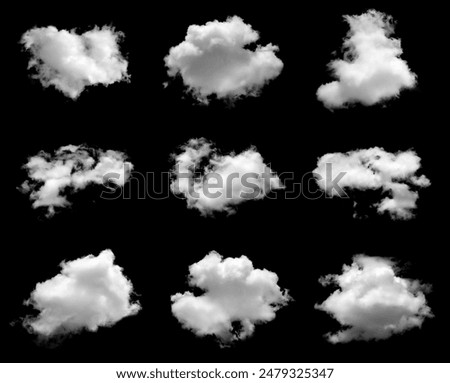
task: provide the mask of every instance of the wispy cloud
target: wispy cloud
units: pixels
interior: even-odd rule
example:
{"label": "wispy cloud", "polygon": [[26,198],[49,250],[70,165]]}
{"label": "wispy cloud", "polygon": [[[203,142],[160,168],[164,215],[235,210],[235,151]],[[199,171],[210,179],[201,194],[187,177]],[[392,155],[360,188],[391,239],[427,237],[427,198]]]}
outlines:
{"label": "wispy cloud", "polygon": [[29,63],[29,68],[34,68],[37,73],[33,76],[38,79],[44,87],[53,86],[72,99],[76,99],[87,86],[99,84],[108,85],[119,81],[128,80],[129,77],[127,73],[128,62],[123,58],[119,50],[119,42],[123,36],[122,32],[117,32],[111,27],[96,28],[80,35],[74,31],[60,30],[52,26],[41,28],[33,28],[24,34],[21,41],[25,48],[31,52],[32,57]]}
{"label": "wispy cloud", "polygon": [[174,193],[185,197],[189,208],[198,209],[204,217],[219,212],[235,213],[236,206],[247,200],[258,200],[263,198],[272,190],[284,188],[277,175],[263,162],[261,154],[257,152],[255,148],[251,148],[239,154],[231,153],[227,155],[220,155],[212,143],[203,138],[199,139],[191,139],[186,145],[182,146],[182,152],[175,155],[174,179],[171,184],[171,188]]}
{"label": "wispy cloud", "polygon": [[90,184],[103,184],[106,180],[120,186],[126,182],[133,167],[131,163],[126,161],[126,155],[120,151],[94,149],[83,146],[67,145],[58,149],[53,155],[42,151],[28,160],[24,167],[28,173],[29,179],[24,182],[19,189],[24,193],[29,194],[33,204],[33,208],[46,207],[48,216],[52,216],[55,212],[55,208],[63,208],[71,205],[64,193],[69,189],[76,191],[83,189]]}
{"label": "wispy cloud", "polygon": [[340,108],[355,103],[360,103],[366,105],[372,105],[399,95],[401,89],[412,88],[416,85],[416,75],[411,71],[406,62],[400,58],[402,51],[400,40],[391,37],[394,31],[394,25],[391,17],[375,10],[371,10],[359,16],[343,16],[351,28],[343,45],[345,52],[344,60],[334,60],[329,65],[336,81],[320,86],[317,92],[317,98],[329,108]]}

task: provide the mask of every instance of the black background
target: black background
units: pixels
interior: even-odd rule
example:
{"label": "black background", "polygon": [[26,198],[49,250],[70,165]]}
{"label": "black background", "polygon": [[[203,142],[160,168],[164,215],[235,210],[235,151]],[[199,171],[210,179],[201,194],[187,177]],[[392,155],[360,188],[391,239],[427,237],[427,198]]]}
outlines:
{"label": "black background", "polygon": [[[439,9],[414,6],[383,6],[378,2],[357,5],[306,4],[246,2],[247,6],[168,3],[164,6],[127,4],[116,7],[109,2],[25,6],[7,10],[6,75],[4,86],[6,108],[3,128],[8,178],[3,180],[7,193],[3,216],[6,249],[3,253],[2,280],[4,293],[2,342],[4,346],[2,361],[19,362],[440,362],[448,359],[437,345],[448,343],[448,308],[447,248],[444,244],[445,207],[442,156],[439,146],[444,139],[445,91],[441,88],[447,71],[442,53],[447,46],[438,19]],[[113,201],[98,199],[101,187],[91,187],[71,198],[74,204],[48,220],[42,210],[32,210],[30,200],[15,189],[27,178],[21,166],[40,149],[51,152],[63,145],[85,143],[90,146],[125,151],[138,172],[168,172],[170,155],[190,138],[207,137],[224,152],[245,150],[253,144],[276,172],[295,172],[297,182],[316,166],[317,158],[324,154],[379,146],[392,152],[414,148],[422,159],[423,173],[431,179],[432,187],[421,190],[416,218],[410,221],[392,221],[386,216],[371,215],[368,220],[354,219],[351,200],[268,199],[242,204],[235,215],[204,218],[195,210],[187,210],[186,202],[171,195],[165,200],[120,199]],[[181,327],[171,313],[170,295],[187,290],[188,266],[202,259],[212,249],[227,257],[249,256],[256,268],[265,268],[278,274],[280,287],[287,288],[295,300],[279,311],[274,321],[257,326],[253,337],[221,349],[213,338],[199,338]],[[279,45],[278,57],[286,64],[280,76],[263,89],[260,97],[240,100],[233,105],[215,101],[207,106],[196,104],[185,94],[179,78],[164,89],[167,78],[163,60],[171,47],[181,43],[189,25],[237,15],[261,34],[259,43]],[[337,272],[357,254],[395,258],[403,268],[403,276],[431,283],[434,289],[426,298],[436,318],[425,320],[423,327],[383,341],[330,345],[322,335],[338,329],[338,322],[313,307],[327,298],[332,290],[317,283],[320,276]],[[59,262],[97,253],[106,248],[112,249],[126,276],[132,281],[142,307],[141,313],[95,333],[82,332],[58,344],[43,344],[20,325],[20,318],[32,312],[22,304],[37,284],[59,273]],[[405,60],[418,76],[418,87],[383,105],[369,107],[357,106],[330,113],[314,96],[319,86],[331,80],[326,66],[340,47],[349,27],[342,19],[343,14],[359,14],[373,7],[392,15],[397,22],[395,37],[401,37]],[[131,82],[87,88],[76,102],[28,77],[28,58],[19,43],[22,34],[32,27],[53,25],[60,29],[78,28],[79,32],[110,23],[126,34],[120,50],[128,58]]]}

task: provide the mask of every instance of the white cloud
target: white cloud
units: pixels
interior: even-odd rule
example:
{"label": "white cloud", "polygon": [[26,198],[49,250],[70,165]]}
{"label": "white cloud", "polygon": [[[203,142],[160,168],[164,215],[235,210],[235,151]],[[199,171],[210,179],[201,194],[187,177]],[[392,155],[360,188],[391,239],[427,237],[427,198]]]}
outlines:
{"label": "white cloud", "polygon": [[282,291],[278,285],[278,278],[276,274],[267,270],[254,269],[252,262],[245,256],[223,259],[221,255],[213,251],[200,261],[190,266],[189,285],[205,290],[201,296],[195,296],[192,292],[178,293],[172,296],[172,311],[174,315],[183,326],[199,336],[214,335],[224,344],[247,337],[253,334],[256,324],[271,321],[275,318],[276,311],[287,303],[291,299],[286,291]]}
{"label": "white cloud", "polygon": [[75,99],[79,96],[86,86],[98,84],[108,85],[120,81],[128,79],[127,70],[128,62],[121,56],[118,43],[124,34],[115,32],[113,28],[104,26],[100,29],[96,27],[92,30],[79,35],[75,31],[59,30],[52,26],[43,28],[35,28],[28,31],[22,36],[22,42],[27,50],[31,51],[32,57],[29,63],[29,68],[35,68],[37,72],[35,77],[40,80],[41,84],[46,87],[52,85],[70,98]]}
{"label": "white cloud", "polygon": [[416,85],[416,75],[412,73],[405,61],[399,58],[402,52],[400,40],[390,37],[393,33],[394,29],[392,18],[378,11],[371,10],[366,13],[358,16],[344,16],[350,26],[350,30],[343,45],[346,50],[344,60],[334,60],[329,64],[334,76],[337,80],[319,87],[317,94],[318,99],[330,108],[340,108],[352,103],[361,103],[365,105],[372,105],[399,95],[401,89],[412,88]]}
{"label": "white cloud", "polygon": [[344,265],[342,275],[328,275],[319,281],[324,285],[335,284],[340,287],[321,304],[314,307],[330,314],[345,328],[334,334],[327,334],[328,340],[333,343],[343,343],[355,340],[374,340],[385,339],[391,336],[416,327],[420,327],[425,319],[433,316],[427,304],[424,293],[429,290],[429,286],[424,285],[417,281],[396,276],[397,269],[392,261],[382,258],[359,255],[354,257],[353,262],[351,266]]}
{"label": "white cloud", "polygon": [[46,281],[37,284],[29,299],[25,303],[40,311],[37,317],[25,319],[24,324],[29,330],[40,335],[47,336],[79,332],[84,329],[91,331],[97,331],[98,327],[111,326],[126,317],[137,313],[140,309],[139,303],[130,301],[133,290],[131,282],[123,275],[122,268],[114,264],[114,255],[111,250],[104,250],[97,256],[90,255],[73,261],[61,263],[61,273]]}
{"label": "white cloud", "polygon": [[[430,186],[430,181],[423,175],[417,178],[416,173],[419,169],[421,160],[413,150],[403,152],[393,153],[386,152],[381,148],[375,147],[365,150],[358,150],[345,153],[330,153],[319,158],[317,167],[314,171],[318,185],[330,196],[339,196],[345,188],[362,190],[371,189],[380,189],[390,194],[375,205],[379,213],[387,212],[395,219],[409,219],[413,217],[413,211],[416,207],[416,202],[419,194],[410,188],[412,187],[418,188]],[[345,175],[337,183],[342,190],[334,188],[335,183],[329,181],[336,179],[341,172]]]}
{"label": "white cloud", "polygon": [[32,207],[37,208],[43,206],[48,208],[48,216],[52,216],[55,212],[55,207],[61,208],[71,205],[63,193],[69,188],[76,191],[84,188],[91,183],[103,184],[106,176],[108,181],[121,186],[126,182],[133,167],[131,163],[126,161],[126,155],[122,152],[110,150],[105,151],[88,148],[83,146],[66,145],[57,150],[54,155],[42,151],[37,155],[29,158],[28,163],[24,165],[30,179],[24,182],[19,189],[23,192],[30,194],[30,199],[34,201]]}
{"label": "white cloud", "polygon": [[[187,200],[188,207],[197,209],[205,216],[224,211],[234,214],[237,205],[247,200],[256,200],[264,198],[271,190],[283,188],[281,181],[268,166],[264,164],[262,156],[253,147],[239,154],[219,155],[211,142],[202,139],[192,139],[182,148],[183,152],[174,156],[176,163],[173,173],[175,177],[171,184],[171,189],[174,194],[184,196]],[[200,168],[206,163],[204,169]]]}
{"label": "white cloud", "polygon": [[260,38],[258,32],[254,31],[250,25],[244,23],[241,18],[236,16],[228,18],[225,22],[214,21],[208,22],[204,25],[191,25],[183,42],[170,49],[169,55],[164,58],[170,76],[181,75],[184,83],[198,100],[207,103],[209,96],[215,95],[219,98],[233,98],[241,96],[256,95],[265,84],[279,75],[283,67],[282,61],[276,57],[275,53],[279,48],[271,44],[264,46],[258,45],[254,51],[245,47],[249,44],[254,43]]}

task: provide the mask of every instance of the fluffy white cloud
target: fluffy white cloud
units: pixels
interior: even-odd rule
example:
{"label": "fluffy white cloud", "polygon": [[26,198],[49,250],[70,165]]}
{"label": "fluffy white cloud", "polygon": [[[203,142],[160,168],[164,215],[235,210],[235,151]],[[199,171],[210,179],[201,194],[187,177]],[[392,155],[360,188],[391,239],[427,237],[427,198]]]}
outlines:
{"label": "fluffy white cloud", "polygon": [[128,63],[120,54],[118,43],[123,34],[110,27],[97,28],[79,35],[74,31],[59,30],[52,26],[42,28],[35,28],[28,31],[22,36],[22,42],[27,50],[31,51],[32,57],[29,63],[29,68],[35,68],[38,73],[34,76],[46,87],[52,85],[70,98],[75,99],[79,96],[86,86],[98,84],[108,85],[120,81],[128,79],[127,70]]}
{"label": "fluffy white cloud", "polygon": [[47,336],[78,332],[84,329],[94,331],[103,326],[111,326],[125,317],[136,314],[140,309],[139,303],[130,301],[133,290],[131,282],[123,275],[122,268],[114,264],[114,255],[111,250],[104,250],[97,256],[90,255],[79,259],[61,264],[61,273],[46,281],[37,284],[29,299],[25,303],[40,311],[37,317],[29,317],[25,319],[24,324],[29,330],[40,335]]}
{"label": "fluffy white cloud", "polygon": [[[340,196],[346,188],[363,190],[370,189],[380,189],[390,194],[375,205],[379,213],[387,212],[395,219],[409,219],[413,217],[413,211],[416,207],[416,202],[419,194],[410,187],[420,188],[430,186],[430,181],[423,175],[417,178],[416,173],[420,167],[420,159],[415,152],[411,150],[403,152],[393,153],[386,152],[381,148],[375,147],[365,150],[358,150],[345,153],[330,153],[319,158],[317,167],[314,171],[317,183],[330,196]],[[341,179],[338,174],[343,174]],[[335,188],[336,184],[340,187]]]}
{"label": "fluffy white cloud", "polygon": [[319,281],[324,285],[335,284],[340,287],[321,304],[314,307],[330,314],[345,328],[334,334],[327,334],[328,340],[333,343],[348,342],[354,340],[374,340],[385,339],[393,335],[416,327],[420,327],[425,319],[433,316],[424,295],[430,288],[418,281],[399,277],[396,274],[397,269],[392,261],[382,258],[359,255],[354,257],[353,262],[351,266],[344,265],[342,275],[328,275]]}
{"label": "fluffy white cloud", "polygon": [[126,155],[122,152],[110,150],[105,151],[88,148],[83,146],[66,145],[57,150],[54,155],[42,151],[37,155],[29,158],[28,163],[24,165],[30,179],[24,182],[19,189],[23,192],[30,194],[30,199],[34,201],[32,205],[35,209],[44,205],[48,210],[47,216],[52,216],[55,212],[55,207],[65,207],[71,205],[63,193],[69,188],[76,191],[84,188],[89,184],[103,184],[106,180],[120,186],[126,182],[133,167],[131,163],[126,161]]}
{"label": "fluffy white cloud", "polygon": [[190,266],[189,285],[205,290],[201,296],[195,296],[192,292],[178,293],[172,296],[172,311],[174,315],[184,327],[191,330],[199,336],[214,335],[224,344],[253,335],[255,324],[271,321],[275,318],[275,314],[278,309],[287,304],[290,298],[286,291],[282,291],[278,285],[278,278],[276,274],[267,270],[254,269],[251,261],[245,256],[222,259],[221,255],[213,251],[199,262]]}
{"label": "fluffy white cloud", "polygon": [[183,42],[170,49],[169,55],[164,58],[170,76],[181,75],[184,83],[198,100],[207,102],[209,96],[215,95],[219,98],[233,98],[241,96],[256,95],[261,88],[270,80],[276,78],[280,73],[283,67],[282,61],[276,57],[275,53],[279,48],[271,44],[264,46],[257,46],[255,50],[247,49],[247,45],[256,42],[259,38],[258,32],[254,31],[250,25],[244,23],[241,18],[236,16],[228,18],[225,22],[214,21],[209,22],[204,25],[191,25]]}
{"label": "fluffy white cloud", "polygon": [[399,58],[402,52],[400,40],[390,37],[394,30],[392,18],[378,11],[371,10],[366,13],[358,16],[344,16],[350,26],[350,30],[343,45],[346,52],[343,60],[334,60],[329,65],[334,75],[337,80],[319,87],[317,94],[318,99],[330,108],[339,108],[352,103],[361,103],[365,105],[372,105],[399,95],[400,91],[405,88],[413,88],[416,83],[416,75],[412,73],[405,61]]}
{"label": "fluffy white cloud", "polygon": [[220,155],[210,142],[202,138],[200,139],[192,139],[182,148],[183,152],[174,156],[176,163],[173,171],[174,178],[171,184],[171,189],[174,194],[184,196],[187,200],[188,207],[197,209],[205,216],[224,211],[234,213],[237,205],[247,200],[255,200],[264,198],[271,190],[283,188],[281,181],[268,166],[264,164],[262,156],[253,147],[239,154]]}

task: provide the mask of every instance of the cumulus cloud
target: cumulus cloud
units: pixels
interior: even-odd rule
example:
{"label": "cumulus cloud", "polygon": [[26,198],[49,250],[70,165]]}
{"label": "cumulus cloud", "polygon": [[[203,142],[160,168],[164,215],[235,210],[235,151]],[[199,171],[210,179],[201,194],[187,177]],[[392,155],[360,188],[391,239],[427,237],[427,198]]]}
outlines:
{"label": "cumulus cloud", "polygon": [[52,26],[42,28],[33,28],[24,34],[21,41],[25,48],[31,52],[32,58],[29,63],[29,68],[34,68],[37,73],[34,77],[38,79],[44,87],[53,86],[74,100],[79,96],[86,86],[100,84],[107,85],[124,80],[128,80],[127,68],[128,63],[121,55],[119,49],[119,41],[124,35],[110,27],[95,28],[80,35],[74,31],[60,30]]}
{"label": "cumulus cloud", "polygon": [[336,284],[339,288],[321,304],[314,307],[330,314],[345,328],[334,334],[327,334],[328,340],[333,343],[343,343],[355,340],[380,340],[416,327],[420,328],[424,320],[433,316],[425,298],[425,293],[431,288],[415,280],[403,278],[396,275],[398,270],[393,262],[387,259],[362,255],[354,256],[353,262],[351,266],[344,265],[342,275],[328,275],[320,279],[322,285]]}
{"label": "cumulus cloud", "polygon": [[354,103],[361,103],[365,105],[372,105],[399,95],[400,91],[406,88],[413,88],[416,84],[416,75],[411,71],[406,62],[400,58],[402,51],[400,40],[391,37],[394,31],[394,25],[391,17],[375,10],[371,10],[366,13],[358,16],[343,16],[350,26],[350,30],[344,42],[343,47],[346,51],[343,60],[334,60],[329,65],[336,80],[319,87],[317,94],[318,99],[329,108],[339,108]]}
{"label": "cumulus cloud", "polygon": [[29,158],[28,162],[24,166],[28,173],[29,179],[24,182],[19,189],[24,193],[30,194],[30,198],[33,202],[33,208],[46,207],[48,216],[53,216],[56,207],[60,208],[70,206],[69,202],[63,193],[69,189],[76,191],[83,189],[90,184],[103,184],[106,180],[122,187],[126,182],[133,167],[131,163],[126,161],[126,155],[122,152],[111,150],[106,151],[93,149],[83,146],[68,145],[60,148],[52,155],[42,151],[35,156]]}
{"label": "cumulus cloud", "polygon": [[176,163],[173,171],[174,177],[171,184],[171,189],[175,195],[181,195],[185,197],[189,208],[196,208],[205,216],[224,211],[230,213],[234,213],[237,205],[247,200],[256,200],[264,198],[271,190],[280,189],[284,187],[278,177],[268,166],[264,164],[262,156],[257,152],[255,148],[251,148],[239,154],[231,153],[227,155],[219,155],[212,143],[203,138],[199,139],[192,139],[185,145],[181,147],[182,153],[173,155]]}
{"label": "cumulus cloud", "polygon": [[277,46],[270,44],[263,46],[258,45],[254,50],[246,48],[249,44],[256,43],[259,39],[259,34],[249,25],[244,23],[241,18],[236,16],[228,18],[225,22],[214,21],[208,22],[204,25],[191,25],[183,42],[170,49],[169,55],[165,57],[165,61],[169,76],[180,74],[185,85],[198,100],[207,103],[209,96],[214,95],[218,98],[234,98],[242,96],[256,95],[266,83],[279,75],[283,67],[282,61],[276,57]]}
{"label": "cumulus cloud", "polygon": [[100,327],[111,326],[127,316],[134,315],[140,310],[139,302],[132,302],[133,287],[131,283],[123,274],[122,268],[114,264],[114,253],[110,250],[104,250],[97,256],[90,255],[73,261],[61,263],[61,273],[46,281],[37,284],[29,299],[24,303],[40,311],[37,317],[29,317],[25,319],[24,326],[34,333],[45,336],[51,336],[70,333],[75,333],[84,330],[95,332]]}
{"label": "cumulus cloud", "polygon": [[267,270],[255,269],[251,261],[245,256],[223,259],[221,255],[213,251],[200,261],[190,266],[189,284],[204,291],[203,295],[197,296],[190,292],[178,293],[172,296],[172,312],[185,329],[189,329],[199,336],[213,335],[217,337],[223,345],[252,335],[255,329],[255,324],[271,321],[275,318],[276,311],[287,303],[291,299],[286,291],[282,291],[278,285],[278,278],[276,274]]}
{"label": "cumulus cloud", "polygon": [[412,219],[419,193],[410,189],[415,188],[429,187],[430,183],[429,179],[423,175],[419,177],[415,174],[420,168],[420,159],[415,152],[411,150],[403,152],[391,153],[387,152],[381,148],[376,147],[368,149],[352,151],[345,153],[330,153],[319,158],[317,167],[314,171],[318,185],[330,196],[343,196],[345,189],[372,190],[380,189],[389,195],[374,205],[379,213],[388,213],[394,219]]}

